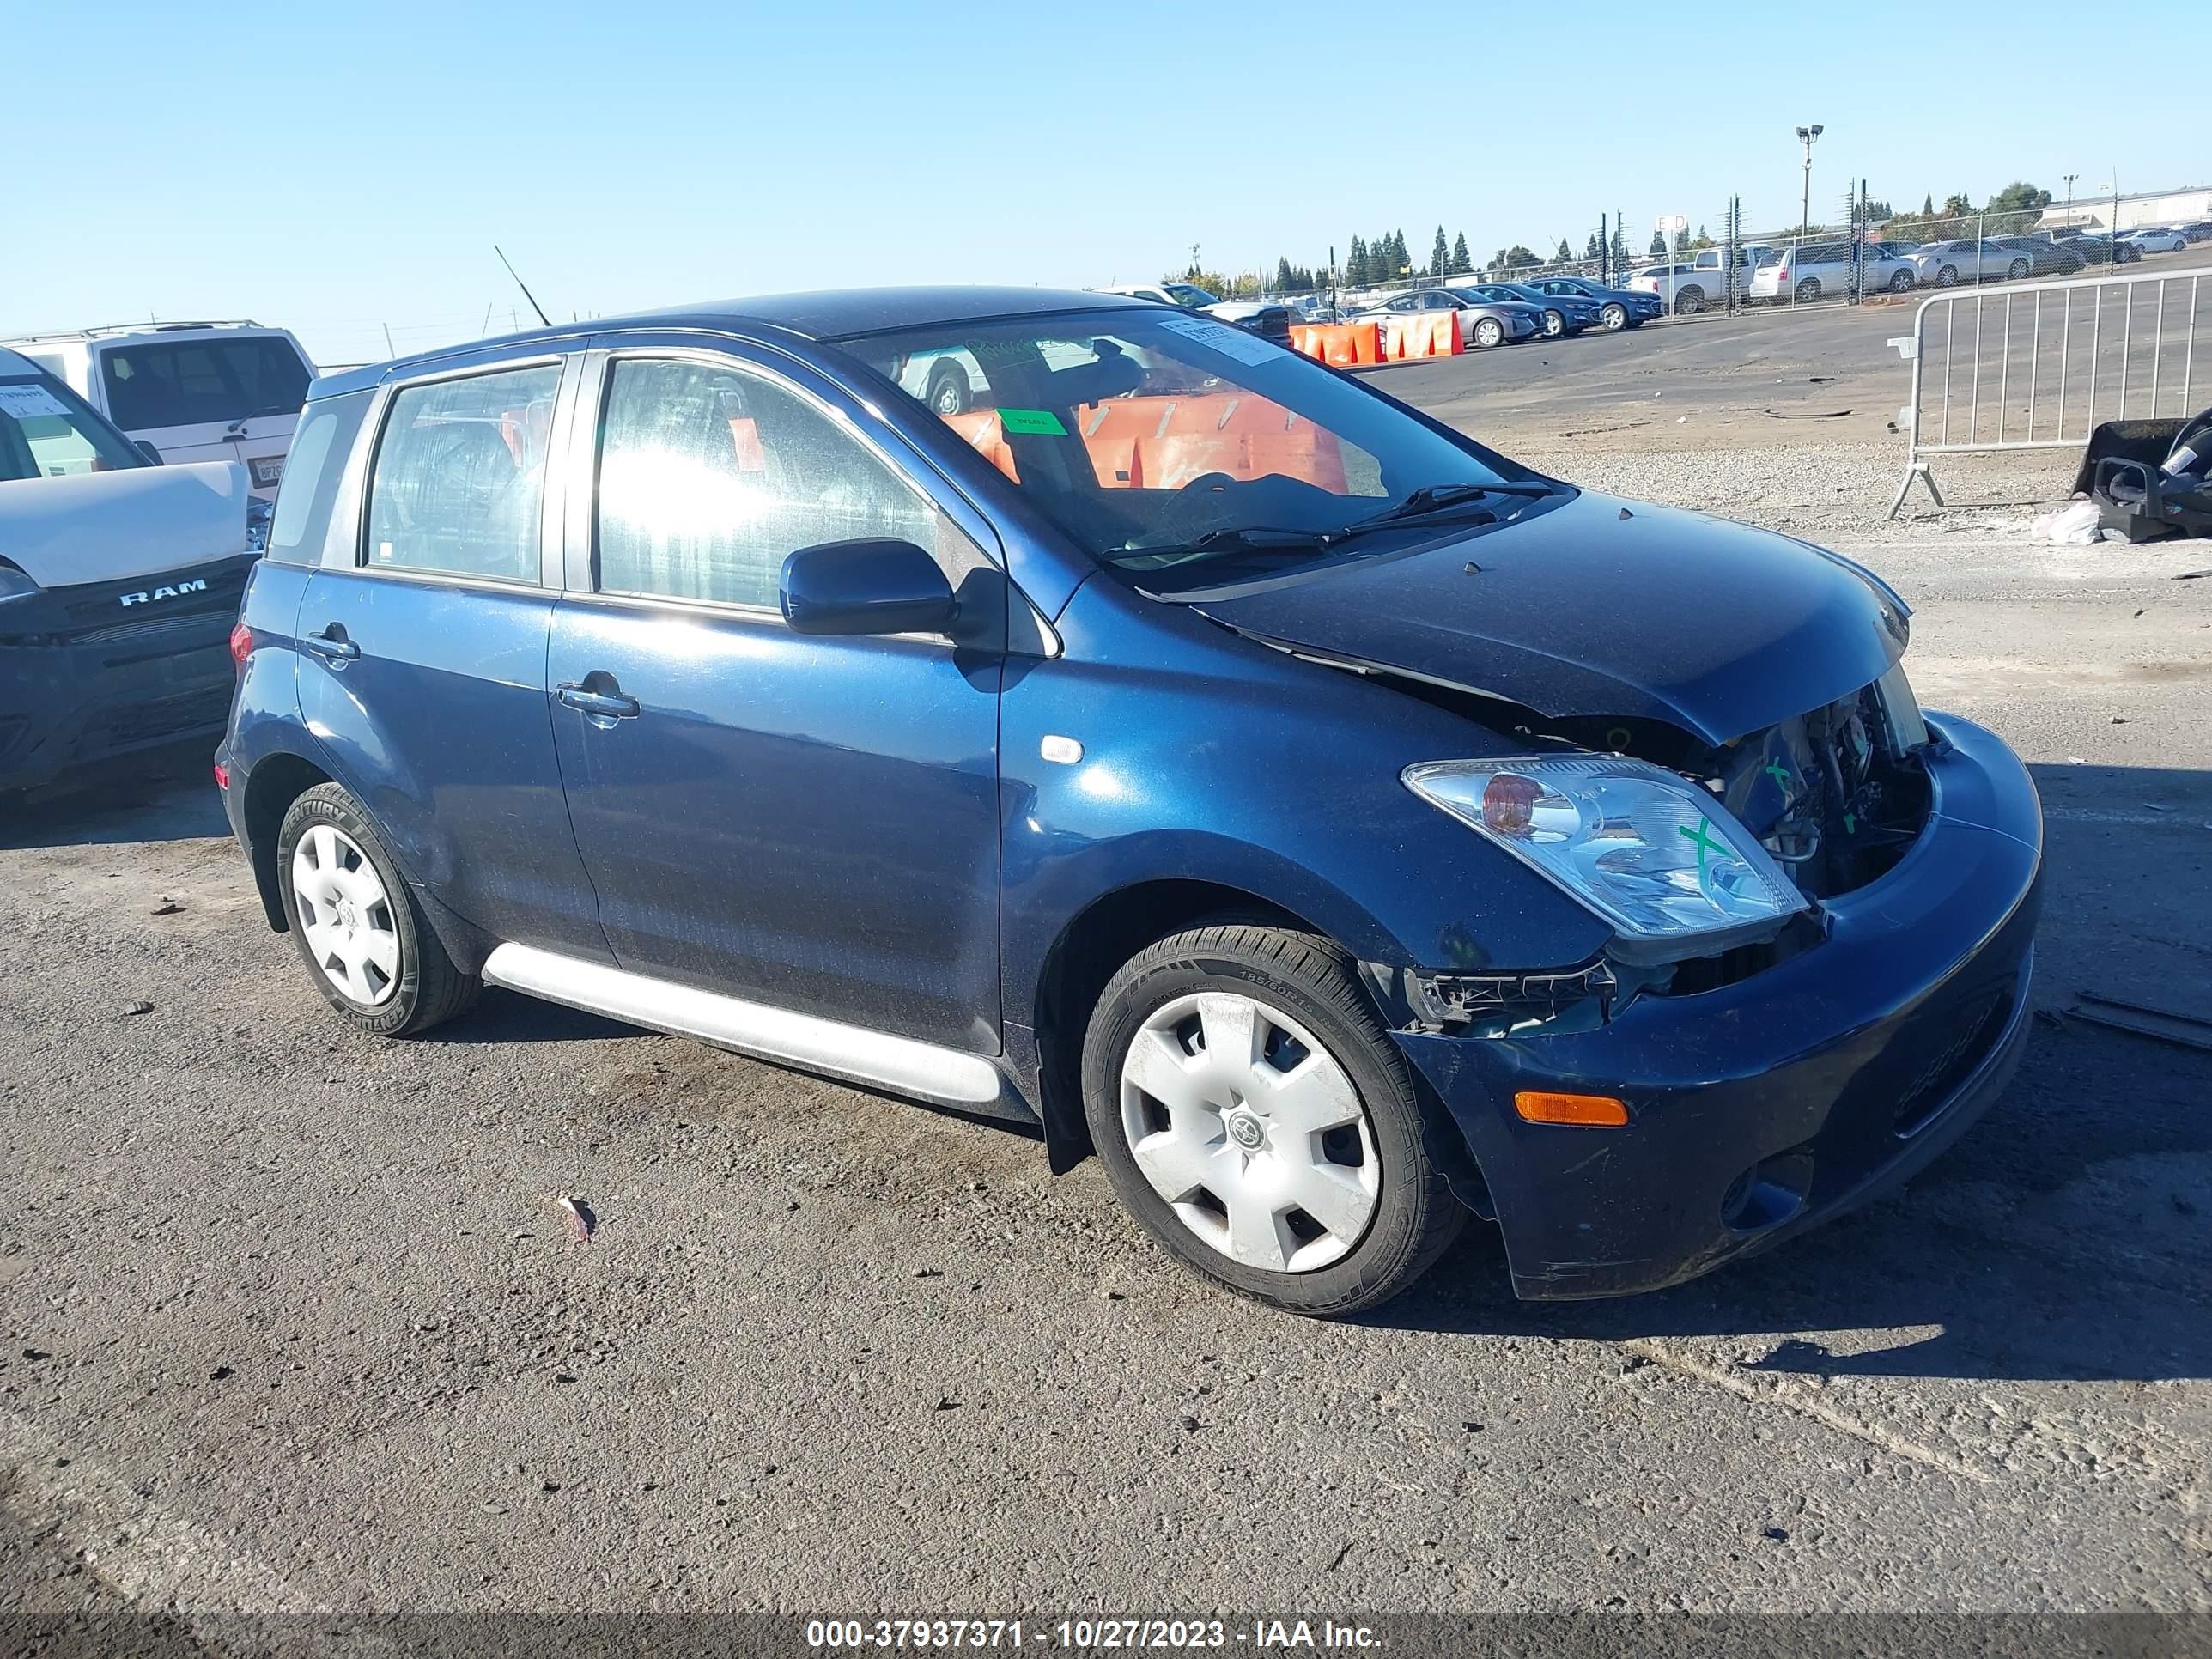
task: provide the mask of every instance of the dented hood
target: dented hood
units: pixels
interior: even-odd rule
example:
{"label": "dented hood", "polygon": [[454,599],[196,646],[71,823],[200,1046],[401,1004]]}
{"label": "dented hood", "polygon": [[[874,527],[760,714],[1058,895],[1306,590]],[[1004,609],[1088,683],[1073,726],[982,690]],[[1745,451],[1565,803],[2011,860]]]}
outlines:
{"label": "dented hood", "polygon": [[176,571],[247,552],[246,469],[236,462],[207,462],[0,482],[0,555],[44,588],[54,589]]}
{"label": "dented hood", "polygon": [[1265,642],[1501,697],[1551,717],[1607,716],[1662,720],[1715,744],[1838,700],[1881,676],[1903,653],[1907,628],[1904,605],[1850,562],[1784,536],[1694,514],[1587,494],[1526,519],[1402,556],[1385,556],[1191,598],[1201,614]]}

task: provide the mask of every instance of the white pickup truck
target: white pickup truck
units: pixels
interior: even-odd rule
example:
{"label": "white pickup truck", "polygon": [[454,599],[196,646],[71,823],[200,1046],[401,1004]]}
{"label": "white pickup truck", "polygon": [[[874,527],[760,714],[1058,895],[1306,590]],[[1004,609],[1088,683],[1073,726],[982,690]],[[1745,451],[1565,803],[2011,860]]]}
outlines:
{"label": "white pickup truck", "polygon": [[[1686,259],[1651,265],[1637,270],[1624,285],[1629,289],[1659,295],[1674,314],[1696,314],[1711,305],[1725,303],[1729,290],[1724,249],[1715,247],[1699,250]],[[1740,299],[1749,293],[1753,274],[1775,257],[1778,250],[1765,244],[1745,244],[1737,247],[1735,291]]]}
{"label": "white pickup truck", "polygon": [[21,355],[0,348],[0,794],[37,787],[80,767],[199,735],[217,738],[227,716],[235,672],[227,641],[268,519],[266,505],[251,496],[246,467],[234,461],[159,465],[70,388]]}

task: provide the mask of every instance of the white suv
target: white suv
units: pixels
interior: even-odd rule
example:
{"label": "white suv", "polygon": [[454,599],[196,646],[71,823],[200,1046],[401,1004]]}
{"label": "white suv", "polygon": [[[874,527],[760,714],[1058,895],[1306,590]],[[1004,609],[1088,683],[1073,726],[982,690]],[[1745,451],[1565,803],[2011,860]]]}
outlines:
{"label": "white suv", "polygon": [[235,461],[246,465],[254,495],[273,499],[313,368],[291,332],[249,322],[219,322],[90,330],[2,342],[61,380],[137,442],[151,446],[166,462]]}

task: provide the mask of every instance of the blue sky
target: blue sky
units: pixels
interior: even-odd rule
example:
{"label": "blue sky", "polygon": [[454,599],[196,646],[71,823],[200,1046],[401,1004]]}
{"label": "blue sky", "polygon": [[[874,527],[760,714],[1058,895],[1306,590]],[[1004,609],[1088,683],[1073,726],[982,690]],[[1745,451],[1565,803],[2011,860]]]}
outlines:
{"label": "blue sky", "polygon": [[[1677,7],[1664,1],[1376,9],[1262,0],[1246,7],[1087,1],[571,5],[379,3],[197,6],[106,0],[94,9],[26,4],[4,24],[9,165],[0,334],[159,316],[246,315],[295,326],[322,362],[381,358],[386,325],[401,350],[504,329],[521,301],[490,251],[499,241],[554,314],[607,313],[773,289],[934,280],[1091,284],[1154,278],[1197,242],[1210,269],[1321,262],[1352,235],[1399,228],[1423,255],[1439,221],[1482,257],[1507,243],[1581,245],[1601,211],[1625,210],[1639,252],[1661,212],[1712,223],[1734,191],[1753,229],[1795,218],[1801,173],[1794,126],[1815,120],[1814,216],[1858,173],[1900,207],[1960,190],[1980,199],[2014,179],[2150,189],[2197,183],[2212,167],[2212,97],[2188,79],[2121,73],[2107,93],[2074,40],[2085,9],[2061,3]],[[2195,38],[2202,20],[2170,0],[2121,0],[2094,8],[2096,37],[2137,51]],[[43,232],[35,258],[22,253],[25,224]]]}

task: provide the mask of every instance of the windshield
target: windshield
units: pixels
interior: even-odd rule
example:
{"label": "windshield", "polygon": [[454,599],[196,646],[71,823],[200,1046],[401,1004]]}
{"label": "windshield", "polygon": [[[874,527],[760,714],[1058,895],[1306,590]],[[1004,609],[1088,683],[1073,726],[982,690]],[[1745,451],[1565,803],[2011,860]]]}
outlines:
{"label": "windshield", "polygon": [[0,378],[0,481],[13,481],[143,466],[149,464],[128,441],[61,383],[45,377]]}
{"label": "windshield", "polygon": [[1200,309],[1219,303],[1218,298],[1209,291],[1194,285],[1182,283],[1168,283],[1164,290],[1178,306],[1187,308]]}
{"label": "windshield", "polygon": [[[970,383],[964,409],[938,416],[1018,488],[1032,506],[1102,563],[1146,577],[1146,586],[1205,585],[1239,562],[1272,568],[1372,553],[1402,544],[1425,514],[1501,521],[1563,488],[1467,440],[1448,437],[1316,362],[1223,322],[1134,307],[984,323],[953,324],[849,341],[844,345],[921,404],[950,358]],[[1384,529],[1366,522],[1395,507],[1404,511]]]}

